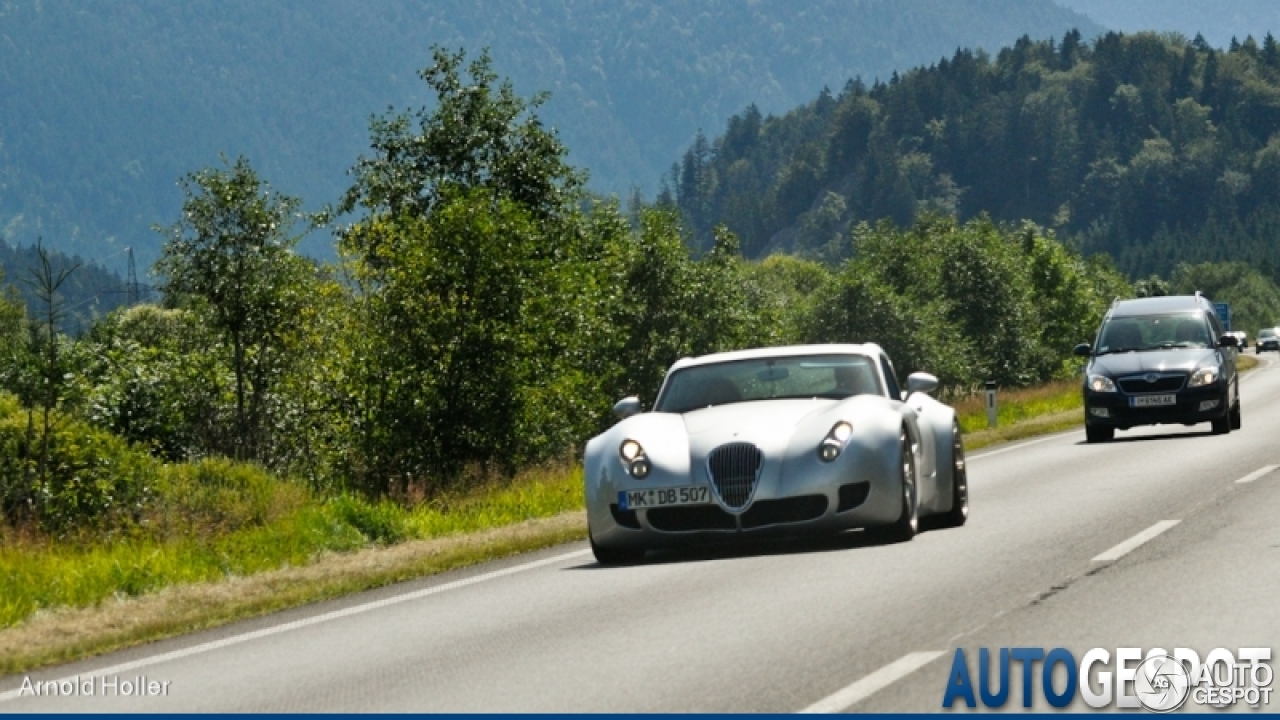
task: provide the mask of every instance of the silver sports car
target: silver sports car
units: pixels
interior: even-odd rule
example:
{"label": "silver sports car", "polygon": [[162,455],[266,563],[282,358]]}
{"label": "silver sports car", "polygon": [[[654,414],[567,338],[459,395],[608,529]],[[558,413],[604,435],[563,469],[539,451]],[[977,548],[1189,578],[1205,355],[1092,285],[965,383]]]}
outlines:
{"label": "silver sports car", "polygon": [[921,516],[933,515],[940,526],[962,526],[968,515],[967,483],[961,437],[954,410],[926,395],[937,386],[937,379],[926,373],[912,373],[902,393],[887,354],[876,344],[835,344],[757,349],[681,359],[668,371],[652,412],[642,412],[638,398],[623,398],[613,409],[621,421],[587,443],[584,465],[590,541],[597,560],[604,564],[638,562],[650,548],[797,532],[837,532],[854,528],[874,529],[891,539],[908,540],[917,532]]}

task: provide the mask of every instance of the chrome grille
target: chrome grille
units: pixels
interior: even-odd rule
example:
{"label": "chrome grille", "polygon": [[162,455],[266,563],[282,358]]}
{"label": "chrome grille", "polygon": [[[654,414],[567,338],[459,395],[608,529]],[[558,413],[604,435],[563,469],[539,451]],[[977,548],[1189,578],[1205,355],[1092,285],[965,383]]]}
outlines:
{"label": "chrome grille", "polygon": [[752,497],[762,463],[763,455],[759,448],[749,443],[737,442],[723,445],[713,450],[708,457],[708,466],[713,484],[719,496],[726,506],[734,510],[743,508]]}
{"label": "chrome grille", "polygon": [[1168,392],[1175,392],[1181,390],[1187,378],[1185,374],[1154,374],[1148,375],[1136,375],[1120,379],[1118,383],[1124,392],[1132,394]]}

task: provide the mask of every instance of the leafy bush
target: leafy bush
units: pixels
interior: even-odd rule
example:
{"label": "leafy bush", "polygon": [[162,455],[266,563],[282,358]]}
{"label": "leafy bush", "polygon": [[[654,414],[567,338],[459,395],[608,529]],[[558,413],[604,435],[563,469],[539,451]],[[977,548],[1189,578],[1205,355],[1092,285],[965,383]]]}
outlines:
{"label": "leafy bush", "polygon": [[6,397],[0,404],[0,492],[5,516],[11,520],[29,520],[48,531],[64,535],[79,530],[125,527],[137,521],[152,498],[160,464],[145,453],[133,449],[123,440],[110,433],[59,415],[47,437],[37,430],[31,415],[19,409],[13,399]]}
{"label": "leafy bush", "polygon": [[263,526],[301,505],[307,498],[302,488],[274,477],[259,467],[222,458],[208,458],[193,463],[168,465],[163,468],[156,490],[156,502],[148,520],[152,533],[163,536],[229,533],[244,528]]}

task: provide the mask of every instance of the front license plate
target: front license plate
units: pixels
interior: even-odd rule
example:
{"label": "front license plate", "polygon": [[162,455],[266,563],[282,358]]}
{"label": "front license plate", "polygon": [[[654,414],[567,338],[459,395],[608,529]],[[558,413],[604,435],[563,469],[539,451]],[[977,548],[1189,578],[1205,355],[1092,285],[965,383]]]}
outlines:
{"label": "front license plate", "polygon": [[713,503],[708,485],[683,487],[650,489],[630,491],[618,491],[618,505],[621,510],[630,510],[691,505],[703,505]]}
{"label": "front license plate", "polygon": [[1166,394],[1162,395],[1153,395],[1130,397],[1130,403],[1131,407],[1144,407],[1167,406],[1176,405],[1176,395],[1172,394]]}

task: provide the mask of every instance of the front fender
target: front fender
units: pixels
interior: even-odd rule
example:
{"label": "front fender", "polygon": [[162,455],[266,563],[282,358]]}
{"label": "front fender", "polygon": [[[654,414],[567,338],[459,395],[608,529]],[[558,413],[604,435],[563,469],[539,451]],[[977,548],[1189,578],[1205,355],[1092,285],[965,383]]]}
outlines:
{"label": "front fender", "polygon": [[945,512],[951,510],[954,463],[953,458],[954,451],[953,442],[956,417],[954,409],[923,393],[916,393],[907,398],[907,403],[915,412],[922,437],[929,443],[932,456],[931,472],[935,472],[927,499],[922,492],[922,504],[927,512]]}

